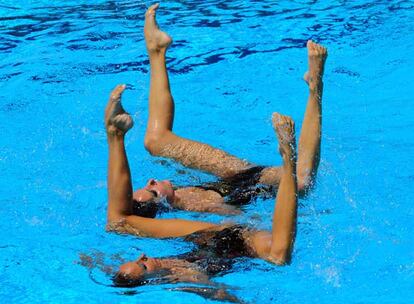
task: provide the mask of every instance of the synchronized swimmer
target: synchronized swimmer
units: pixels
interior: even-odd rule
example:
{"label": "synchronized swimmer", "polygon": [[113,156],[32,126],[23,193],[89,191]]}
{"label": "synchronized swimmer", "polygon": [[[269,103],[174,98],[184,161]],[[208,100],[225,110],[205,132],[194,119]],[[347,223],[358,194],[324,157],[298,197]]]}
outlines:
{"label": "synchronized swimmer", "polygon": [[[121,96],[126,87],[120,84],[112,91],[105,113],[105,124],[109,149],[107,230],[119,233],[127,233],[139,236],[157,238],[182,238],[197,245],[193,251],[175,257],[153,258],[142,255],[136,260],[121,265],[114,278],[115,284],[121,286],[135,286],[143,284],[148,278],[161,277],[173,281],[210,283],[210,277],[230,267],[234,259],[242,256],[260,258],[278,265],[289,263],[295,239],[298,196],[306,193],[312,185],[319,163],[321,135],[321,106],[323,87],[322,79],[327,52],[326,48],[311,41],[307,43],[309,71],[303,76],[310,90],[296,154],[295,129],[293,119],[275,112],[272,116],[272,123],[278,142],[283,164],[279,167],[256,166],[209,145],[180,137],[173,132],[174,102],[171,94],[166,65],[166,52],[172,40],[168,34],[160,30],[156,22],[155,15],[159,5],[155,4],[146,11],[144,33],[151,69],[149,101],[149,115],[144,143],[147,150],[153,155],[170,158],[186,166],[214,174],[219,178],[219,182],[195,186],[176,188],[168,180],[160,181],[151,178],[143,188],[133,191],[129,166],[124,144],[125,134],[133,127],[133,119],[121,106]],[[156,219],[160,199],[165,199],[174,208],[202,212],[211,212],[223,214],[234,214],[240,212],[238,205],[248,203],[258,195],[273,195],[277,191],[271,231],[263,231],[242,225],[220,225],[207,222],[178,219]]]}

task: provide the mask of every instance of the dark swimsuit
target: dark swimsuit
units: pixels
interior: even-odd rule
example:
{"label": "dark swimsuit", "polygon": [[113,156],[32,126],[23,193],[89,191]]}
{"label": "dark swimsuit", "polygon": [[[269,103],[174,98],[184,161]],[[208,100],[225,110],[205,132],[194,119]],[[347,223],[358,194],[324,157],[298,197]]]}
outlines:
{"label": "dark swimsuit", "polygon": [[[193,251],[183,254],[178,257],[192,263],[194,263],[204,272],[209,275],[216,275],[220,273],[231,269],[235,261],[234,258],[245,257],[254,257],[248,244],[246,244],[243,234],[248,228],[241,225],[234,225],[218,231],[210,230],[204,230],[193,233],[185,237],[183,240],[194,243],[197,247]],[[270,198],[274,195],[274,187],[258,184],[261,176],[261,172],[266,167],[261,167],[257,166],[249,169],[230,178],[200,185],[195,187],[216,192],[226,199],[226,204],[236,205],[240,206],[248,203],[257,197]]]}
{"label": "dark swimsuit", "polygon": [[191,252],[183,254],[177,257],[195,264],[204,272],[209,275],[216,275],[221,272],[231,269],[235,258],[242,257],[254,257],[245,241],[242,233],[249,228],[239,225],[235,225],[223,229],[219,231],[205,230],[199,231],[185,237],[184,240],[194,243],[197,247]]}
{"label": "dark swimsuit", "polygon": [[195,186],[195,187],[207,190],[211,190],[216,192],[226,199],[225,203],[238,206],[247,204],[257,197],[270,198],[274,195],[274,187],[259,184],[262,170],[266,167],[261,166],[257,166],[246,170],[228,179],[223,179],[216,182],[205,183],[201,185]]}

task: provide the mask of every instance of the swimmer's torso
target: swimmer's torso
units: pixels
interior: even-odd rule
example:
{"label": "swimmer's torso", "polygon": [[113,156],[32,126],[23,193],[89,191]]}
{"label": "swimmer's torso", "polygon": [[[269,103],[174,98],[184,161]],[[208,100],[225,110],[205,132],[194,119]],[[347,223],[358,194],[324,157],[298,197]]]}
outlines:
{"label": "swimmer's torso", "polygon": [[274,196],[274,191],[272,187],[259,184],[261,172],[264,167],[253,167],[227,180],[221,180],[200,185],[189,187],[180,188],[176,190],[176,194],[179,199],[172,207],[192,211],[201,211],[234,214],[240,212],[232,206],[238,206],[246,204],[250,202],[257,197],[261,197],[268,198]]}
{"label": "swimmer's torso", "polygon": [[196,247],[191,251],[168,259],[171,265],[167,265],[171,274],[170,278],[176,277],[181,279],[186,276],[186,280],[199,281],[231,269],[237,257],[254,257],[255,253],[245,240],[246,236],[250,233],[250,229],[239,225],[227,225],[199,231],[185,237],[184,240],[194,243]]}
{"label": "swimmer's torso", "polygon": [[189,206],[193,206],[197,207],[198,205],[213,204],[211,205],[218,204],[224,204],[224,198],[220,194],[216,192],[211,190],[207,190],[196,187],[186,187],[184,188],[180,188],[175,191],[176,195],[180,198],[180,201],[174,204],[174,208],[175,207],[186,210]]}

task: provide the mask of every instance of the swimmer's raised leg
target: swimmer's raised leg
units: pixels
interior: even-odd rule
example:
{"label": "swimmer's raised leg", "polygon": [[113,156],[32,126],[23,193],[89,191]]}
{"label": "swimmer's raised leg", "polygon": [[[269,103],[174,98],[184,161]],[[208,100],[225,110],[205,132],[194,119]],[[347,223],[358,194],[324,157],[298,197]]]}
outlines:
{"label": "swimmer's raised leg", "polygon": [[312,41],[307,41],[309,71],[305,73],[304,78],[309,87],[309,94],[308,101],[303,122],[299,141],[297,170],[298,178],[298,189],[301,194],[305,194],[313,184],[316,173],[319,163],[320,155],[321,133],[322,111],[322,103],[323,83],[322,79],[324,71],[325,62],[328,54],[326,48]]}
{"label": "swimmer's raised leg", "polygon": [[125,85],[118,85],[112,92],[108,103],[106,107],[104,120],[109,148],[109,154],[108,175],[107,179],[108,185],[108,210],[107,217],[109,223],[119,219],[119,214],[124,214],[125,210],[132,211],[131,207],[132,197],[132,188],[130,171],[124,145],[124,136],[133,125],[133,121],[130,115],[126,113],[121,104],[121,95],[125,89]]}
{"label": "swimmer's raised leg", "polygon": [[174,103],[170,88],[166,64],[166,51],[172,40],[170,36],[160,30],[156,22],[155,16],[159,5],[155,4],[148,9],[145,18],[144,34],[146,42],[150,64],[151,75],[150,82],[149,107],[149,115],[144,143],[147,150],[153,155],[171,158],[181,163],[186,166],[209,172],[223,178],[230,177],[247,169],[252,165],[235,157],[223,151],[202,143],[186,139],[178,136],[172,132],[174,115]]}
{"label": "swimmer's raised leg", "polygon": [[166,60],[165,55],[168,48],[172,41],[171,37],[166,33],[160,30],[156,22],[155,15],[160,4],[154,4],[147,11],[145,17],[144,35],[145,37],[147,50],[149,57],[151,70],[150,75],[149,110],[149,117],[147,125],[147,130],[146,139],[151,137],[151,135],[160,133],[161,134],[166,131],[171,131],[172,129],[174,114],[174,103],[171,95],[168,76],[166,72]]}
{"label": "swimmer's raised leg", "polygon": [[[323,84],[322,80],[325,62],[327,57],[327,50],[322,46],[309,40],[307,44],[308,53],[309,71],[305,73],[304,78],[308,85],[310,91],[307,106],[305,113],[300,136],[299,145],[297,171],[298,177],[298,190],[300,195],[304,195],[312,185],[314,180],[319,163],[320,153],[321,123],[322,115],[321,108],[321,104],[323,88]],[[269,167],[263,170],[260,182],[266,184],[277,184],[280,179],[281,175],[280,167]]]}

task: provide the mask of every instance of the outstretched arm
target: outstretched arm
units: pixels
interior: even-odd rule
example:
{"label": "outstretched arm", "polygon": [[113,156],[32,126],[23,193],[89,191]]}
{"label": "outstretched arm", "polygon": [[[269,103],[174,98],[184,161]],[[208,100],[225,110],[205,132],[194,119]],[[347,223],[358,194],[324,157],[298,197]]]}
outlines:
{"label": "outstretched arm", "polygon": [[108,203],[107,218],[108,222],[116,221],[125,216],[131,214],[132,208],[132,190],[130,170],[125,150],[124,141],[125,133],[133,126],[133,122],[130,116],[123,110],[121,103],[121,94],[125,89],[125,85],[118,85],[112,92],[105,111],[105,124],[109,149],[109,158],[107,182],[108,182]]}
{"label": "outstretched arm", "polygon": [[[188,286],[184,286],[182,287],[172,288],[169,290],[174,291],[180,291],[197,294],[198,295],[204,298],[209,300],[224,301],[232,303],[243,303],[242,301],[235,296],[230,294],[225,288],[207,287]],[[214,283],[210,284],[214,286]]]}
{"label": "outstretched arm", "polygon": [[146,236],[159,237],[157,238],[170,237],[175,237],[187,235],[199,230],[214,227],[214,224],[202,222],[171,219],[150,219],[132,215],[132,193],[131,176],[124,143],[125,134],[133,125],[132,118],[123,109],[121,103],[121,94],[125,89],[125,85],[119,85],[113,91],[105,111],[105,123],[109,148],[108,183],[108,209],[107,218],[109,230]]}
{"label": "outstretched arm", "polygon": [[272,239],[268,260],[280,265],[289,262],[296,232],[297,206],[297,192],[295,143],[294,124],[290,117],[274,114],[273,119],[273,124],[278,136],[279,144],[279,148],[284,162],[282,171],[282,175],[278,190],[273,218]]}

